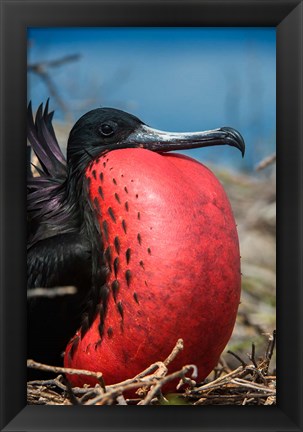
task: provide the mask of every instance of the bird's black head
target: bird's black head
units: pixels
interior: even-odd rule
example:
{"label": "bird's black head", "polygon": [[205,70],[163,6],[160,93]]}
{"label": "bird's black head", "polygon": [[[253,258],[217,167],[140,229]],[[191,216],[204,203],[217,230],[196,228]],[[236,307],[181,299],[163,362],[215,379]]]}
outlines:
{"label": "bird's black head", "polygon": [[163,152],[216,145],[223,145],[227,144],[238,148],[244,156],[245,145],[244,141],[240,133],[233,129],[228,127],[199,132],[180,133],[178,132],[166,132],[154,129],[146,125],[136,117],[120,110],[109,108],[100,108],[88,112],[77,121],[70,133],[67,149],[67,162],[70,168],[74,171],[76,170],[83,171],[89,162],[105,152],[123,148],[131,148],[138,147],[147,149],[152,151]]}
{"label": "bird's black head", "polygon": [[123,145],[127,140],[128,136],[131,134],[143,123],[136,117],[123,111],[111,108],[99,108],[88,112],[77,121],[71,131],[69,137],[67,149],[67,160],[68,164],[75,168],[84,168],[89,161],[99,156],[104,152],[119,148],[130,147],[130,145]]}

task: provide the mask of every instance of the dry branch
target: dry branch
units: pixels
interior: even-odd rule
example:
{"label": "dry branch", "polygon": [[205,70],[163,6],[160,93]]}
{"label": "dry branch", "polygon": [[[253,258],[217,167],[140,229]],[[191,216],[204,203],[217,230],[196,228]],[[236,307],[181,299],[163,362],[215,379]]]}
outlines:
{"label": "dry branch", "polygon": [[70,368],[59,367],[47,365],[40,363],[36,362],[32,359],[28,359],[27,362],[27,367],[43,371],[47,371],[57,373],[66,373],[71,375],[73,375],[71,374],[88,376],[97,378],[98,380],[102,378],[102,373],[100,372],[95,372]]}
{"label": "dry branch", "polygon": [[43,297],[54,298],[58,296],[71,295],[73,295],[77,293],[77,288],[73,286],[64,286],[64,287],[42,288],[37,288],[29,289],[27,292],[27,298],[39,297]]}
{"label": "dry branch", "polygon": [[273,154],[265,158],[259,163],[258,164],[255,169],[258,171],[262,170],[269,166],[275,162],[276,162],[276,154]]}

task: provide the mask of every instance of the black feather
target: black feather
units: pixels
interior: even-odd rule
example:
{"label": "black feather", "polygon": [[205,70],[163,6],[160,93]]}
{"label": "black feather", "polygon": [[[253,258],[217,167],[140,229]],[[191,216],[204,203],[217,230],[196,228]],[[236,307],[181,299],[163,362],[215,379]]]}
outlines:
{"label": "black feather", "polygon": [[[28,250],[27,258],[28,280],[28,289],[39,287],[51,288],[56,286],[75,285],[77,289],[77,294],[51,299],[45,297],[30,299],[28,306],[28,356],[42,362],[57,365],[62,364],[62,353],[70,339],[81,325],[81,336],[86,333],[95,314],[100,292],[99,287],[105,283],[106,273],[104,264],[100,258],[100,251],[103,247],[99,226],[96,220],[88,195],[88,181],[84,176],[84,171],[77,171],[72,164],[68,166],[65,158],[58,144],[52,125],[52,113],[48,113],[48,102],[44,108],[39,106],[34,122],[31,103],[28,108],[28,140],[40,166],[37,177],[29,176],[27,188]],[[107,303],[107,297],[103,292],[102,301]],[[31,372],[32,379],[41,376]],[[81,320],[81,316],[84,310],[88,311]]]}

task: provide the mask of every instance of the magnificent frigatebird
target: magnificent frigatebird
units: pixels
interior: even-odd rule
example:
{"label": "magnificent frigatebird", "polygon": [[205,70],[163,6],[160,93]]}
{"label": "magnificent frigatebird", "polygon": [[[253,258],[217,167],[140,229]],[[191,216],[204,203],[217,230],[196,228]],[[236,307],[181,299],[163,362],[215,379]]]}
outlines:
{"label": "magnificent frigatebird", "polygon": [[[131,114],[113,108],[99,108],[86,113],[76,122],[69,135],[66,161],[58,145],[52,125],[52,117],[47,104],[44,110],[40,105],[34,122],[30,104],[28,110],[28,139],[40,163],[39,176],[28,179],[28,288],[74,285],[78,288],[77,296],[56,299],[51,313],[48,308],[51,300],[35,299],[29,309],[29,356],[44,360],[43,351],[52,352],[51,361],[58,361],[61,351],[65,350],[64,365],[71,367],[103,371],[106,383],[117,382],[138,373],[152,362],[166,357],[178,338],[184,338],[185,348],[174,368],[186,363],[196,363],[199,368],[199,376],[202,380],[215,365],[232,332],[239,302],[240,288],[240,263],[238,238],[231,207],[222,186],[208,168],[192,159],[168,151],[226,144],[238,148],[244,156],[244,140],[237,131],[228,127],[193,133],[169,133],[153,129]],[[70,376],[71,384],[80,385],[92,381],[79,376]]]}

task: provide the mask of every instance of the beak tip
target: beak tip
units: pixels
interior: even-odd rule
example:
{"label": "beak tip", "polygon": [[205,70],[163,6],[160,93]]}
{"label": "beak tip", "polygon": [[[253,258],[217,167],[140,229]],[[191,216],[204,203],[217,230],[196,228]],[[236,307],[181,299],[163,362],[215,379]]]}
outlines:
{"label": "beak tip", "polygon": [[245,152],[245,144],[244,140],[242,136],[236,129],[228,127],[224,127],[220,129],[228,133],[230,138],[232,142],[230,145],[237,147],[240,151],[242,155],[242,158],[244,158]]}

